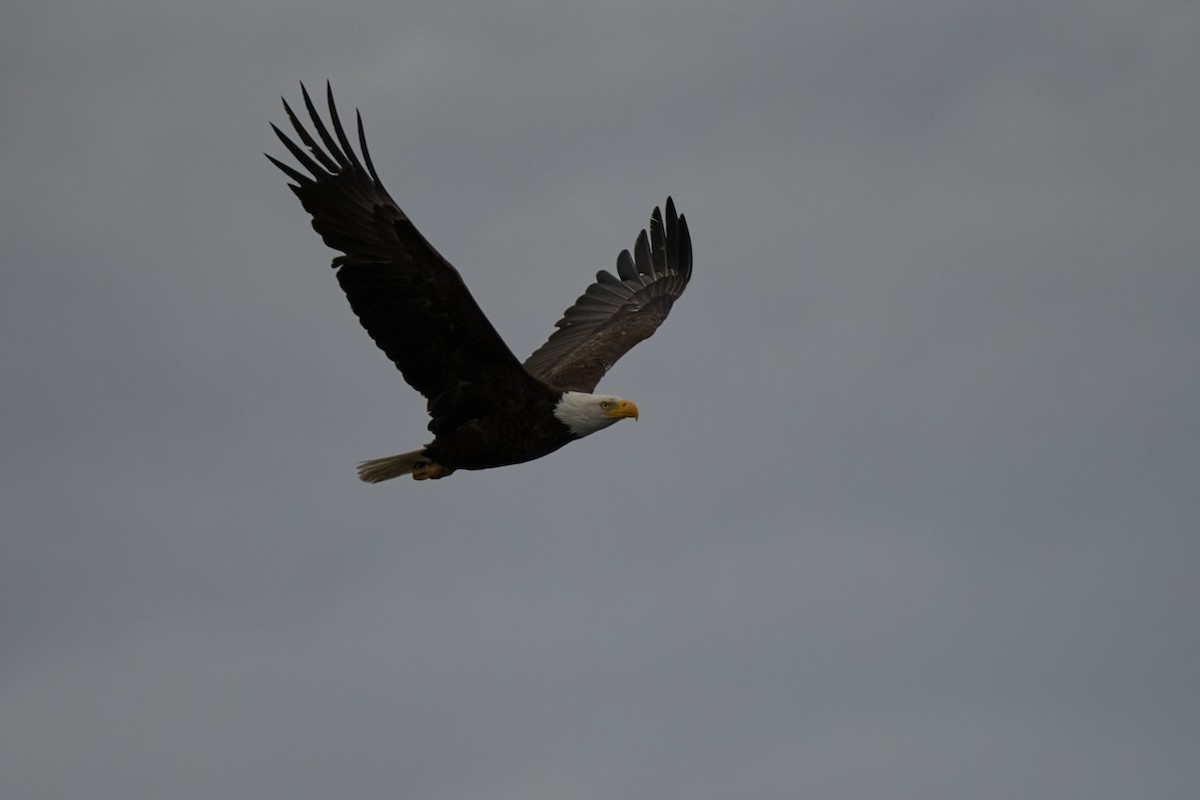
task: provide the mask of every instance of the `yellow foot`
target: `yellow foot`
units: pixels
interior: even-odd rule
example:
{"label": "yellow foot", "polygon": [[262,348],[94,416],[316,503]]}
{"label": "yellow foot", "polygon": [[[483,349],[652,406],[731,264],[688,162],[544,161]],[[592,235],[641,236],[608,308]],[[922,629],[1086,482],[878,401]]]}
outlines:
{"label": "yellow foot", "polygon": [[454,470],[448,469],[434,462],[422,461],[416,464],[413,469],[412,474],[414,480],[438,479],[451,474]]}

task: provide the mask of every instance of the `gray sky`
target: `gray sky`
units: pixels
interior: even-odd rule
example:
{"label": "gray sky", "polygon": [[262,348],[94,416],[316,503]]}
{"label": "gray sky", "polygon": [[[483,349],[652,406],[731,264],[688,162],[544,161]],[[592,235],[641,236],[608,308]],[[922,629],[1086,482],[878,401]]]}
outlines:
{"label": "gray sky", "polygon": [[[0,796],[7,798],[411,798],[429,800],[1140,798],[1184,798],[1200,786],[1200,313],[1199,5],[1180,1],[677,3],[170,3],[70,1],[11,9],[0,33],[0,226],[7,269],[0,316],[4,444],[0,470]],[[391,193],[463,276],[515,352],[530,353],[599,268],[609,268],[669,192],[692,223],[696,276],[666,325],[611,372],[601,387],[636,400],[643,415],[535,463],[428,483],[360,484],[353,464],[427,442],[424,405],[356,324],[305,214],[261,152],[284,153],[266,124],[285,121],[278,100],[331,78],[345,113],[362,108],[376,164]]]}

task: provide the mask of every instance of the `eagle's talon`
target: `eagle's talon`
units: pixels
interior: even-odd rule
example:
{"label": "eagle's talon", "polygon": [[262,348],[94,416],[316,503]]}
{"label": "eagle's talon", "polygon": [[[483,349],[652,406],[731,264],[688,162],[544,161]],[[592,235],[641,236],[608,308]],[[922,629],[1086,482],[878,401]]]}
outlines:
{"label": "eagle's talon", "polygon": [[441,465],[434,462],[423,461],[418,463],[413,467],[412,474],[414,480],[436,479],[446,476],[452,472]]}

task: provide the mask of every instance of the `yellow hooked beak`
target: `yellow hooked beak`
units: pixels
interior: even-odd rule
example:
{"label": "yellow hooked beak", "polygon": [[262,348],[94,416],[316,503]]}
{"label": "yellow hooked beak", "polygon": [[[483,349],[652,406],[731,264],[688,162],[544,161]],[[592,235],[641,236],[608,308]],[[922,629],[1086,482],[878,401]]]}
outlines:
{"label": "yellow hooked beak", "polygon": [[607,415],[611,417],[622,418],[631,417],[636,420],[640,414],[637,407],[632,401],[622,399],[613,404],[605,413]]}

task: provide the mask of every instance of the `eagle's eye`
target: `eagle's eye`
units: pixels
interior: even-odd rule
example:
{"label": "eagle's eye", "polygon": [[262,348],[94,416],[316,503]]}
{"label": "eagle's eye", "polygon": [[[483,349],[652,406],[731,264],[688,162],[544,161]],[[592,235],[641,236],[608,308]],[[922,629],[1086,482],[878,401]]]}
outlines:
{"label": "eagle's eye", "polygon": [[601,409],[606,410],[611,406],[611,402],[606,400],[600,402]]}

